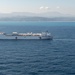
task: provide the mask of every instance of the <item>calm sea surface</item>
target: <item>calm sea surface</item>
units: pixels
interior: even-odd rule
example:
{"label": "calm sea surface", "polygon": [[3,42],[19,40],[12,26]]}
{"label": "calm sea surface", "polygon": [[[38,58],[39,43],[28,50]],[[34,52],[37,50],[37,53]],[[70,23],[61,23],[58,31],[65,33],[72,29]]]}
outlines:
{"label": "calm sea surface", "polygon": [[51,32],[54,38],[53,40],[0,40],[0,75],[75,75],[75,22],[6,22],[2,21],[1,23],[0,21],[0,32],[12,33],[13,31],[16,32],[38,32],[47,31]]}

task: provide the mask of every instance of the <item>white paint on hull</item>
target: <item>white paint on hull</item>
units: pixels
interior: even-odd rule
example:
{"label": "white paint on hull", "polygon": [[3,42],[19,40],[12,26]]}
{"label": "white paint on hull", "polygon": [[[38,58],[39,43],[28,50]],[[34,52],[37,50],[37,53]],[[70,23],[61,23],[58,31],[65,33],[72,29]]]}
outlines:
{"label": "white paint on hull", "polygon": [[0,39],[17,39],[15,40],[20,39],[47,39],[50,40],[48,39],[52,40],[52,36],[47,32],[39,33],[20,33],[14,32],[11,34],[7,34],[2,32],[1,34],[0,32]]}

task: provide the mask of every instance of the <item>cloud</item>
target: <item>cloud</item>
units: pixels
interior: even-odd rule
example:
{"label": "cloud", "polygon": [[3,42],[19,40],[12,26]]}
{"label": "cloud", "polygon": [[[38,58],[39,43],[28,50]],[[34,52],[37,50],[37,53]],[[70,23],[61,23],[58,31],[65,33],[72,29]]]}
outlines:
{"label": "cloud", "polygon": [[55,8],[59,9],[61,7],[58,6]]}
{"label": "cloud", "polygon": [[45,7],[46,10],[50,9],[48,8],[50,7]]}
{"label": "cloud", "polygon": [[48,10],[50,8],[48,6],[44,7],[45,6],[41,6],[40,9],[40,10],[44,9],[42,10]]}
{"label": "cloud", "polygon": [[40,10],[45,8],[42,6],[41,5]]}

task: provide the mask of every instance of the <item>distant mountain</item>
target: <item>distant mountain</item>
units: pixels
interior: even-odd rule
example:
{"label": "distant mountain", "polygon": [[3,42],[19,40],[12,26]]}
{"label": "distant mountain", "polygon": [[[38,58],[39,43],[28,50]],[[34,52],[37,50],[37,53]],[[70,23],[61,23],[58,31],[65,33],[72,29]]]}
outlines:
{"label": "distant mountain", "polygon": [[15,12],[11,13],[0,13],[0,17],[9,17],[18,16],[22,16],[35,17],[49,17],[47,18],[54,17],[72,17],[73,15],[68,14],[64,14],[57,12],[49,12],[37,13],[25,12]]}
{"label": "distant mountain", "polygon": [[24,12],[15,12],[11,13],[0,13],[0,21],[75,21],[75,17],[72,15],[68,14],[64,14],[57,12],[50,12],[38,13]]}

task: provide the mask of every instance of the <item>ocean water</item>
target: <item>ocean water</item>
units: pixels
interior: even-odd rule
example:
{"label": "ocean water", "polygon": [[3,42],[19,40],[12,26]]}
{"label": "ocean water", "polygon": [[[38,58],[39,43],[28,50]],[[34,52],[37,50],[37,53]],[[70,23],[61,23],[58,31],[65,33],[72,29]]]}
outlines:
{"label": "ocean water", "polygon": [[0,32],[3,32],[10,33],[14,31],[21,32],[39,32],[46,31],[48,30],[53,36],[53,40],[0,40],[0,75],[75,75],[75,22],[11,22],[13,21],[9,22],[1,21],[0,24]]}

